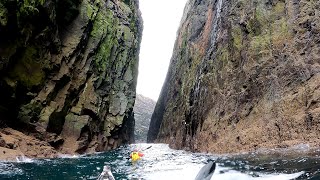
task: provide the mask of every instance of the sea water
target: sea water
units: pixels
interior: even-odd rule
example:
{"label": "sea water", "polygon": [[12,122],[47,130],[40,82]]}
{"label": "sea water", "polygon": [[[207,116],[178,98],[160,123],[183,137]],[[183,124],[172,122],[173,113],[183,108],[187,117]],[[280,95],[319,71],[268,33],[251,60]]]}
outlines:
{"label": "sea water", "polygon": [[[116,180],[125,179],[167,180],[191,180],[195,178],[198,172],[209,160],[213,160],[217,162],[217,167],[212,179],[225,180],[235,180],[268,179],[272,180],[307,179],[320,180],[320,161],[317,150],[303,152],[306,148],[302,147],[294,150],[266,150],[261,152],[232,155],[220,155],[193,153],[180,150],[175,150],[171,149],[165,144],[134,144],[121,147],[112,151],[87,155],[75,156],[63,155],[59,158],[51,159],[24,159],[19,158],[17,162],[0,162],[0,179],[10,179],[61,180],[96,179],[102,171],[104,165],[109,165]],[[142,159],[136,163],[132,163],[129,157],[134,148],[143,151],[144,155]]]}

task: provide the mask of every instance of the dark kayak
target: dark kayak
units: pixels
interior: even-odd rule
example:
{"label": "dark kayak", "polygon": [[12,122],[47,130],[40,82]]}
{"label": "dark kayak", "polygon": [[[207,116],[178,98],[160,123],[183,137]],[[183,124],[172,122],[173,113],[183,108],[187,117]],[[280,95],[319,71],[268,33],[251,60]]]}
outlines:
{"label": "dark kayak", "polygon": [[104,166],[103,169],[102,173],[100,174],[97,180],[115,180],[115,179],[111,171],[111,168],[108,166]]}

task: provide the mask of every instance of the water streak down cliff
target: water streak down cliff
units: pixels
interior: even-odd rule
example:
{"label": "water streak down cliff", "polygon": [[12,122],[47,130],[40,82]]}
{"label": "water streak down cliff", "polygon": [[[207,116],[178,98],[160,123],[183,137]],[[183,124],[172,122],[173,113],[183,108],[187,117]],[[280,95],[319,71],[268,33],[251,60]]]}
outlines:
{"label": "water streak down cliff", "polygon": [[[142,31],[142,21],[137,0],[25,0],[19,1],[1,0],[0,5],[0,97],[0,122],[3,127],[12,127],[47,142],[57,150],[65,153],[101,151],[113,149],[124,143],[133,142],[134,134],[133,104],[135,100],[138,65],[138,57]],[[18,140],[15,145],[19,146]]]}
{"label": "water streak down cliff", "polygon": [[166,80],[152,117],[147,141],[165,142],[176,148],[185,148],[195,151],[222,153],[253,150],[263,148],[285,147],[301,143],[307,143],[319,147],[320,123],[320,2],[313,0],[247,0],[188,0],[179,30]]}

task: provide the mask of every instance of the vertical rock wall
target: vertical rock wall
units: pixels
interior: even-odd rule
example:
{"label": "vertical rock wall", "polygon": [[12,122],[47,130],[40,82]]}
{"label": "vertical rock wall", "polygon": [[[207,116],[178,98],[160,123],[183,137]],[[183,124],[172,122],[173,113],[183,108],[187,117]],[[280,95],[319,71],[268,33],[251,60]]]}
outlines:
{"label": "vertical rock wall", "polygon": [[146,142],[147,138],[147,135],[151,118],[156,103],[154,100],[144,96],[140,94],[137,94],[134,108],[135,126],[135,139],[136,143],[142,143]]}
{"label": "vertical rock wall", "polygon": [[320,98],[320,1],[311,0],[189,0],[185,9],[166,80],[152,118],[147,141],[165,142],[176,148],[186,148],[195,151],[206,151],[218,153],[246,151],[261,148],[287,147],[301,143],[307,143],[313,146],[319,146]]}
{"label": "vertical rock wall", "polygon": [[142,21],[137,0],[60,0],[56,1],[48,0],[31,0],[15,1],[5,0],[0,2],[0,94],[1,98],[0,107],[0,120],[2,125],[19,129],[28,133],[32,133],[40,139],[47,141],[58,150],[65,153],[101,151],[112,149],[124,143],[133,142],[134,128],[133,109],[138,69],[138,57],[142,31]]}

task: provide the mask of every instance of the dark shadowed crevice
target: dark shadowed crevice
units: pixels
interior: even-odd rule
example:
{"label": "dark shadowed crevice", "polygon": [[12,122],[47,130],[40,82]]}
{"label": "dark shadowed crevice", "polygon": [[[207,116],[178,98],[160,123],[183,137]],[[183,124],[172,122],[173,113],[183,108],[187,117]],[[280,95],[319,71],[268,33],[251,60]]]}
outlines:
{"label": "dark shadowed crevice", "polygon": [[63,108],[61,112],[53,112],[49,118],[49,123],[47,129],[48,132],[52,132],[58,134],[60,134],[63,128],[63,126],[65,122],[65,118],[69,111],[76,103],[78,99],[80,93],[83,89],[85,86],[85,84],[82,85],[78,88],[80,89],[76,89],[70,92],[69,93],[66,98],[65,101]]}
{"label": "dark shadowed crevice", "polygon": [[120,136],[123,142],[123,143],[127,144],[128,143],[133,143],[135,142],[134,138],[134,134],[135,124],[133,108],[130,108],[127,112],[125,118],[124,116],[122,127],[120,129]]}
{"label": "dark shadowed crevice", "polygon": [[79,148],[75,151],[78,153],[83,154],[86,150],[88,147],[89,143],[92,139],[92,135],[90,129],[88,125],[84,126],[81,130],[80,136],[78,140],[77,140],[79,143]]}
{"label": "dark shadowed crevice", "polygon": [[94,120],[99,120],[100,119],[98,115],[93,111],[90,109],[84,108],[81,113],[81,115],[88,115]]}
{"label": "dark shadowed crevice", "polygon": [[57,95],[60,90],[68,84],[71,80],[70,76],[64,75],[60,80],[56,82],[54,89],[48,96],[46,100],[48,101],[46,102],[50,102],[55,99]]}
{"label": "dark shadowed crevice", "polygon": [[50,115],[49,120],[48,126],[47,128],[47,132],[51,132],[53,133],[60,134],[62,130],[65,120],[66,113],[64,112],[54,112]]}
{"label": "dark shadowed crevice", "polygon": [[78,5],[80,4],[81,0],[57,0],[56,10],[57,14],[57,22],[60,27],[64,27],[69,24],[70,24],[72,20],[76,18],[77,15],[78,17],[79,12]]}

